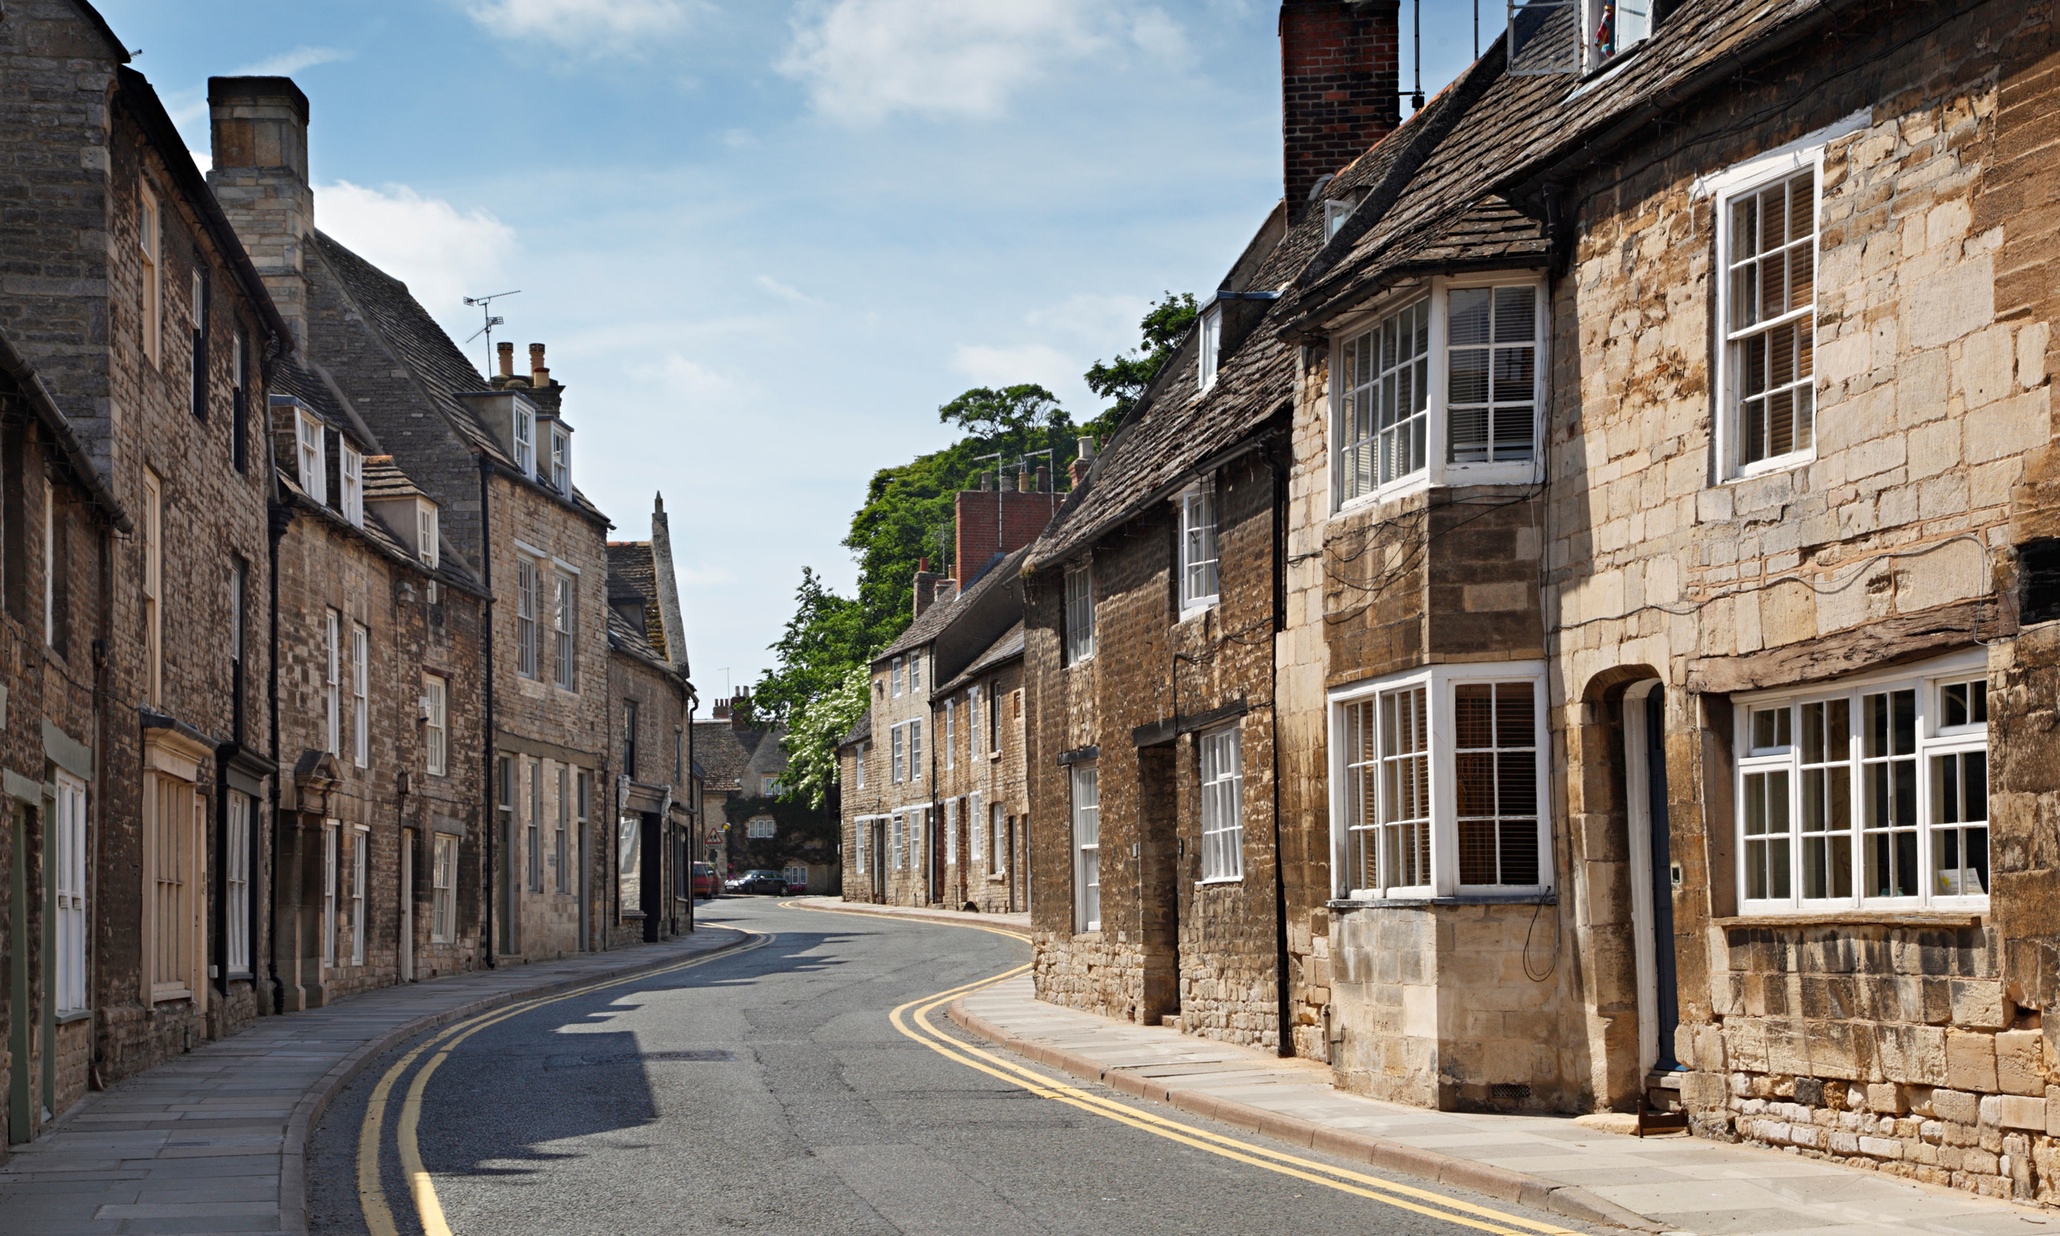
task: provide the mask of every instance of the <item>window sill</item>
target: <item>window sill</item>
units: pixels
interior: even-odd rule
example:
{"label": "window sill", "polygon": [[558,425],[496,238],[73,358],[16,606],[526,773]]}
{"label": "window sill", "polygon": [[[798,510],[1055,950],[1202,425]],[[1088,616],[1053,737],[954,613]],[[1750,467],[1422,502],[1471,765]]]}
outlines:
{"label": "window sill", "polygon": [[1504,905],[1556,905],[1558,900],[1556,892],[1548,890],[1542,892],[1496,893],[1469,893],[1447,896],[1426,895],[1377,898],[1335,898],[1326,903],[1329,909],[1344,911],[1363,909],[1408,909]]}
{"label": "window sill", "polygon": [[1807,451],[1800,451],[1738,467],[1720,483],[1727,485],[1737,484],[1769,476],[1793,471],[1816,462],[1817,455],[1814,448]]}
{"label": "window sill", "polygon": [[1220,593],[1205,599],[1187,604],[1178,613],[1177,624],[1184,624],[1208,613],[1220,606]]}
{"label": "window sill", "polygon": [[1008,874],[1005,870],[1001,872],[991,872],[985,877],[990,884],[999,884],[1005,881]]}
{"label": "window sill", "polygon": [[1827,912],[1794,912],[1775,910],[1711,918],[1710,925],[1724,929],[1730,928],[1868,926],[1922,928],[1968,928],[1983,926],[1989,918],[1987,910],[1867,910],[1862,909]]}
{"label": "window sill", "polygon": [[1200,888],[1228,885],[1238,885],[1243,883],[1244,876],[1242,874],[1235,876],[1222,876],[1202,879],[1197,881],[1195,887]]}
{"label": "window sill", "polygon": [[93,1015],[93,1009],[81,1009],[57,1013],[55,1017],[55,1025],[66,1025],[90,1019]]}

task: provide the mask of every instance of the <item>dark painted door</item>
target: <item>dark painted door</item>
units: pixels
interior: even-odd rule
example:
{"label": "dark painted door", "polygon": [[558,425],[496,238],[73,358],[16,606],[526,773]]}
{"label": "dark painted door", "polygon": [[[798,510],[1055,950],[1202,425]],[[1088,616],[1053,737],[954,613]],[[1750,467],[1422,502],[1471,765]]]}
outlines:
{"label": "dark painted door", "polygon": [[1679,1070],[1674,1044],[1679,1019],[1673,914],[1673,890],[1664,730],[1664,690],[1656,687],[1645,696],[1645,723],[1650,867],[1654,967],[1657,990],[1658,1071]]}

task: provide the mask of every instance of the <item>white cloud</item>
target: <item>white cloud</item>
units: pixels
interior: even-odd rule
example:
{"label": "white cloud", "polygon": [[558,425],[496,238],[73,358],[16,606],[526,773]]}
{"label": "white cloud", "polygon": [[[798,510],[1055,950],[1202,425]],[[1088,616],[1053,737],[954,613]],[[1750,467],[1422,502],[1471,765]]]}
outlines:
{"label": "white cloud", "polygon": [[953,369],[969,378],[975,385],[999,387],[1029,382],[1057,388],[1076,382],[1080,371],[1087,367],[1055,348],[1040,342],[1013,346],[957,345],[951,360]]}
{"label": "white cloud", "polygon": [[289,76],[315,66],[351,59],[354,53],[347,49],[303,45],[234,70],[231,76]]}
{"label": "white cloud", "polygon": [[484,285],[507,277],[502,273],[514,266],[515,230],[482,209],[463,212],[445,200],[426,197],[403,184],[374,189],[343,181],[315,189],[318,226],[348,247],[404,282],[428,311],[452,327],[461,321],[463,296],[502,290]]}
{"label": "white cloud", "polygon": [[755,277],[755,283],[763,289],[780,298],[794,303],[816,305],[821,303],[818,299],[775,279],[770,276],[761,274]]}
{"label": "white cloud", "polygon": [[465,5],[468,15],[491,34],[507,40],[543,39],[571,51],[631,51],[650,40],[679,35],[708,7],[704,0],[471,0]]}
{"label": "white cloud", "polygon": [[796,21],[792,43],[778,66],[781,72],[806,84],[817,111],[848,123],[867,124],[897,113],[936,117],[990,117],[1000,114],[1013,96],[1064,66],[1135,44],[1154,55],[1186,54],[1179,28],[1159,9],[1149,9],[1131,21],[1092,0],[811,0]]}

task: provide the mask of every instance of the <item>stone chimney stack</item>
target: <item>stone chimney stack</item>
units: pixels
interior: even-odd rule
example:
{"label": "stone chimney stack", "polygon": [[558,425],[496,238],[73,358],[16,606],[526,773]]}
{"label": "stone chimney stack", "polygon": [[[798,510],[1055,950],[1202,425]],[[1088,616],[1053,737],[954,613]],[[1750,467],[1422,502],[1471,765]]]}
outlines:
{"label": "stone chimney stack", "polygon": [[551,384],[550,371],[546,365],[546,346],[541,343],[531,343],[529,347],[531,382],[532,389],[542,390]]}
{"label": "stone chimney stack", "polygon": [[212,77],[208,84],[213,165],[207,180],[292,332],[297,348],[307,340],[308,295],[305,250],[315,226],[307,155],[308,99],[289,77]]}
{"label": "stone chimney stack", "polygon": [[503,384],[513,377],[514,346],[512,342],[503,341],[496,344],[498,364],[498,377],[501,381],[496,385]]}
{"label": "stone chimney stack", "polygon": [[1317,183],[1352,162],[1399,124],[1399,0],[1283,0],[1279,22],[1282,61],[1284,188],[1290,218],[1299,220]]}

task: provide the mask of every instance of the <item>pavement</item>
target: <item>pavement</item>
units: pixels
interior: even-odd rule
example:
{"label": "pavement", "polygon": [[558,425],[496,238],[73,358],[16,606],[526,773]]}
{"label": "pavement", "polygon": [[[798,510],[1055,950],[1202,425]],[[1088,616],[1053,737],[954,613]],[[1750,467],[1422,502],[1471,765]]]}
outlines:
{"label": "pavement", "polygon": [[431,1028],[510,1002],[647,970],[738,945],[749,937],[733,930],[705,926],[683,939],[382,989],[319,1010],[260,1019],[254,1026],[86,1097],[0,1167],[0,1230],[11,1233],[307,1231],[305,1153],[309,1136],[331,1098],[387,1047]]}
{"label": "pavement", "polygon": [[844,913],[863,914],[998,929],[1029,938],[1031,930],[1029,913],[984,913],[925,907],[913,907],[846,901],[839,897],[827,896],[808,896],[793,899],[792,904],[800,908]]}
{"label": "pavement", "polygon": [[1022,1056],[1132,1096],[1158,1102],[1323,1154],[1531,1205],[1571,1218],[1646,1231],[1713,1234],[1778,1232],[1803,1236],[1872,1236],[1916,1232],[1978,1234],[2060,1232],[2060,1215],[1786,1152],[1679,1135],[1638,1138],[1607,1131],[1607,1120],[1439,1112],[1373,1100],[1335,1090],[1327,1067],[1039,1002],[1026,975],[981,989],[954,1001],[948,1013],[962,1028]]}

